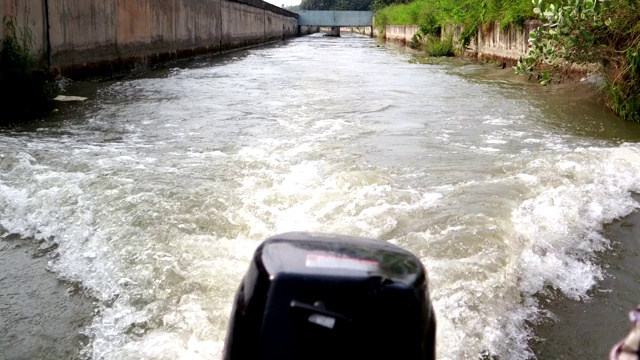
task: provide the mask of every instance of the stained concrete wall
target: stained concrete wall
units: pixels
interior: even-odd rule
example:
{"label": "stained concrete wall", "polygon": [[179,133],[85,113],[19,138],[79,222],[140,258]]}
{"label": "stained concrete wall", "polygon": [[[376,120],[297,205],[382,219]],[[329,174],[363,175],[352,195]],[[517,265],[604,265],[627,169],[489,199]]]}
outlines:
{"label": "stained concrete wall", "polygon": [[372,28],[371,26],[368,26],[364,27],[341,27],[340,30],[342,32],[350,32],[364,35],[373,36],[372,33]]}
{"label": "stained concrete wall", "polygon": [[[50,27],[51,68],[67,75],[76,75],[80,77],[103,71],[149,65],[162,61],[209,52],[216,52],[249,45],[258,44],[297,35],[297,15],[259,0],[48,0],[48,15]],[[46,57],[47,42],[44,0],[3,0],[3,6],[0,10],[0,16],[14,16],[21,26],[28,26],[36,37],[34,52],[37,57]]]}
{"label": "stained concrete wall", "polygon": [[265,31],[267,40],[274,40],[279,38],[297,36],[297,18],[289,17],[283,17],[282,15],[278,14],[265,10]]}
{"label": "stained concrete wall", "polygon": [[475,45],[475,50],[479,59],[486,59],[502,61],[513,64],[526,55],[529,49],[529,36],[530,32],[541,26],[541,22],[534,20],[525,22],[522,29],[511,27],[505,30],[501,29],[498,22],[494,23],[491,27],[483,29],[479,29]]}
{"label": "stained concrete wall", "polygon": [[405,45],[411,42],[412,37],[419,31],[419,27],[416,25],[387,25],[385,31],[385,39],[388,41],[400,44]]}
{"label": "stained concrete wall", "polygon": [[244,4],[224,1],[222,4],[222,18],[227,19],[222,26],[222,33],[223,43],[229,47],[238,47],[263,42],[265,41],[265,23],[264,25],[265,15],[263,9],[247,6]]}
{"label": "stained concrete wall", "polygon": [[[512,64],[516,62],[528,52],[529,46],[528,40],[530,32],[542,25],[539,21],[532,20],[525,22],[522,30],[512,27],[502,30],[497,22],[488,27],[479,28],[476,36],[466,50],[471,55],[479,59],[492,60],[496,60]],[[412,36],[420,30],[417,25],[388,25],[385,29],[385,39],[389,41],[406,45],[411,41]],[[442,39],[452,36],[455,44],[459,44],[459,39],[463,30],[463,27],[447,26],[442,33]]]}
{"label": "stained concrete wall", "polygon": [[[15,18],[18,27],[22,29],[26,27],[30,30],[33,37],[33,51],[37,58],[41,58],[45,50],[46,30],[44,24],[45,13],[44,12],[43,1],[6,0],[1,0],[2,4],[0,7],[0,20],[10,17]],[[0,25],[0,39],[4,39],[5,35],[5,27]]]}

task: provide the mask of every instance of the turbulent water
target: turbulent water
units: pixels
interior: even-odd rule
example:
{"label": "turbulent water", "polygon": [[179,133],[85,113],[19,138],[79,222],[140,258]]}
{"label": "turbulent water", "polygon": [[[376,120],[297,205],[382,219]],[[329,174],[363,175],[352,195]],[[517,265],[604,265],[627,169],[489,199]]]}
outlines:
{"label": "turbulent water", "polygon": [[441,359],[477,358],[483,352],[509,359],[529,359],[530,322],[542,317],[537,294],[551,287],[574,299],[584,298],[604,274],[596,256],[610,245],[600,233],[603,225],[638,208],[631,195],[640,189],[640,129],[607,115],[601,106],[577,96],[587,88],[549,90],[483,76],[489,68],[470,64],[421,65],[408,63],[410,56],[378,45],[371,39],[354,35],[336,39],[312,36],[269,47],[250,50],[128,80],[86,86],[91,99],[86,104],[65,106],[56,117],[29,127],[0,130],[0,222],[3,232],[59,244],[49,267],[62,278],[77,283],[98,300],[99,308],[87,332],[92,341],[83,351],[91,359],[206,359],[219,357],[223,345],[232,298],[259,240],[282,231],[309,230],[375,237],[405,247],[419,256],[428,270],[438,325],[438,352]]}

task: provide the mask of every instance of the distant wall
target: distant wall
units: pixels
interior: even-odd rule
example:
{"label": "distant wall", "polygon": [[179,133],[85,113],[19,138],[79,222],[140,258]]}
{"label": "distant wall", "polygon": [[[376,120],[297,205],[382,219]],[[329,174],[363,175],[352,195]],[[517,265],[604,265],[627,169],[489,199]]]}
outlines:
{"label": "distant wall", "polygon": [[14,16],[20,26],[29,26],[35,37],[34,54],[45,61],[47,57],[46,16],[48,14],[50,28],[51,68],[69,76],[73,75],[84,76],[117,69],[148,65],[162,61],[210,52],[216,52],[244,46],[264,43],[297,35],[297,15],[259,0],[49,0],[47,13],[44,0],[3,0],[0,17]]}
{"label": "distant wall", "polygon": [[363,27],[341,27],[341,32],[349,32],[372,36],[372,27],[370,26],[365,26]]}
{"label": "distant wall", "polygon": [[299,26],[299,34],[297,35],[306,35],[319,32],[320,31],[320,27],[318,26],[310,26],[302,25],[304,26]]}

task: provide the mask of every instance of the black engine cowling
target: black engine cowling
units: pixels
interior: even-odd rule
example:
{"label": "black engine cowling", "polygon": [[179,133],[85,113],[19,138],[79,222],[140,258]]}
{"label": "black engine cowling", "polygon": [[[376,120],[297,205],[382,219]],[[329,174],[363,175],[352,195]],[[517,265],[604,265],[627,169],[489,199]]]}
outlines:
{"label": "black engine cowling", "polygon": [[435,359],[436,320],[429,297],[426,272],[419,259],[409,252],[385,242],[370,239],[314,233],[288,233],[269,238],[258,247],[236,297],[225,346],[224,360],[321,360],[387,359],[418,360]]}

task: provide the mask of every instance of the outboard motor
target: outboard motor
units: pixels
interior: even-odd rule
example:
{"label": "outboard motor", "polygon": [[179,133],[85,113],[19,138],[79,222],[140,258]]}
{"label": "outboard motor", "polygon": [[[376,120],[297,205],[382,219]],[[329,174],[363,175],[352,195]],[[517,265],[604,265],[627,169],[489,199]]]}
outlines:
{"label": "outboard motor", "polygon": [[419,259],[407,251],[385,242],[370,239],[313,233],[289,233],[268,238],[258,247],[237,294],[226,340],[224,360],[335,360],[376,359],[419,360],[435,359],[436,320],[429,297],[426,272]]}

